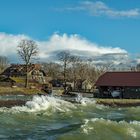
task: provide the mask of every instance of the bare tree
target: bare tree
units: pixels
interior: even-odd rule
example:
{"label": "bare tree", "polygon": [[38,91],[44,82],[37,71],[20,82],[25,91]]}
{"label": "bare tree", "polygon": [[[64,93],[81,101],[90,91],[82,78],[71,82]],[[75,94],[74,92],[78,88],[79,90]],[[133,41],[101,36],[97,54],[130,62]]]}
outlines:
{"label": "bare tree", "polygon": [[97,69],[99,73],[99,75],[101,75],[106,72],[112,70],[114,63],[112,62],[106,62],[106,63],[96,66]]}
{"label": "bare tree", "polygon": [[17,50],[18,54],[25,64],[26,70],[25,86],[26,87],[28,87],[28,67],[31,62],[35,57],[36,55],[37,57],[38,51],[37,44],[34,42],[36,41],[30,40],[24,39],[26,40],[23,40],[19,43],[18,48]]}
{"label": "bare tree", "polygon": [[60,61],[63,68],[63,73],[64,87],[65,92],[66,90],[66,85],[67,75],[68,65],[71,61],[71,59],[70,52],[68,51],[62,51],[58,53],[57,56],[58,60]]}
{"label": "bare tree", "polygon": [[140,64],[138,63],[135,68],[136,71],[140,71]]}
{"label": "bare tree", "polygon": [[46,71],[48,76],[52,78],[52,79],[56,79],[60,77],[61,73],[61,65],[57,63],[53,62],[49,62],[51,63],[42,63],[44,71]]}
{"label": "bare tree", "polygon": [[70,76],[72,79],[74,83],[74,88],[74,90],[76,85],[75,84],[76,84],[78,69],[77,68],[78,64],[82,62],[83,61],[79,58],[81,57],[76,56],[72,55],[74,56],[71,56],[71,71]]}

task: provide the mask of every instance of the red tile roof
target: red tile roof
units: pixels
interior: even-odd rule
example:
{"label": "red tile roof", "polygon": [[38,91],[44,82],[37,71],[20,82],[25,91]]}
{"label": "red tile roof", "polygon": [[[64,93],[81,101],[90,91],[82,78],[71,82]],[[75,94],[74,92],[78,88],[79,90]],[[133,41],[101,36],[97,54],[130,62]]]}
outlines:
{"label": "red tile roof", "polygon": [[106,73],[101,76],[100,76],[95,85],[98,87],[99,86],[134,86],[132,87],[136,86],[140,86],[140,72],[106,72]]}

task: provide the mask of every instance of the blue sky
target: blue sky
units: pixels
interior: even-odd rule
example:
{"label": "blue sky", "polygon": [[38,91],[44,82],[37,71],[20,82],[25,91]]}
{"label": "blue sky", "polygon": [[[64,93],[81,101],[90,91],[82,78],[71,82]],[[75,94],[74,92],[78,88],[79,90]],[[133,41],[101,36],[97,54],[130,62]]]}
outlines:
{"label": "blue sky", "polygon": [[71,35],[76,34],[89,41],[99,44],[102,46],[118,47],[125,50],[129,53],[135,54],[140,52],[140,0],[99,0],[101,1],[91,0],[88,1],[84,0],[0,0],[0,32],[3,33],[15,35],[24,34],[22,35],[28,36],[36,40],[42,41],[47,40],[55,33]]}

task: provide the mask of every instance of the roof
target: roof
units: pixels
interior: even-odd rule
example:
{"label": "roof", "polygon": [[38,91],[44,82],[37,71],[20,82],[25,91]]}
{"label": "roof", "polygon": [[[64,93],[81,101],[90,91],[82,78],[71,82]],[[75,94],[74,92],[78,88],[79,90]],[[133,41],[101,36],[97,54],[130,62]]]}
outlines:
{"label": "roof", "polygon": [[16,81],[8,77],[0,77],[0,82],[8,82],[15,83]]}
{"label": "roof", "polygon": [[95,85],[98,87],[101,86],[129,86],[127,87],[134,86],[132,87],[136,86],[134,87],[140,86],[140,72],[107,72],[105,73],[99,77],[99,79],[97,80]]}
{"label": "roof", "polygon": [[[3,73],[1,73],[1,75],[12,76],[25,76],[26,72],[26,65],[22,64],[12,64],[11,66],[6,69],[5,69]],[[45,72],[42,70],[41,69],[41,65],[37,64],[31,64],[29,65],[28,66],[28,72],[31,72],[35,70],[39,71],[44,74],[42,75],[45,76],[46,76]]]}
{"label": "roof", "polygon": [[89,80],[87,79],[83,81],[82,84],[91,84],[92,86],[92,82]]}

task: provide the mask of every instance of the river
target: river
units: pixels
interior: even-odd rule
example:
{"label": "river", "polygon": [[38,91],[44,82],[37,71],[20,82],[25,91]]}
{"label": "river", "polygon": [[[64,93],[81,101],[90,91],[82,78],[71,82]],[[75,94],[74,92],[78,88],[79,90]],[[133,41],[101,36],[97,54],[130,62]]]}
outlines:
{"label": "river", "polygon": [[96,104],[96,100],[92,98],[89,99],[87,98],[78,97],[75,104],[71,103],[72,102],[65,101],[59,97],[39,96],[33,96],[33,98],[28,101],[25,106],[16,106],[11,108],[1,107],[0,110],[0,139],[7,140],[134,140],[140,140],[140,107],[117,108],[113,108],[106,106]]}

